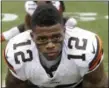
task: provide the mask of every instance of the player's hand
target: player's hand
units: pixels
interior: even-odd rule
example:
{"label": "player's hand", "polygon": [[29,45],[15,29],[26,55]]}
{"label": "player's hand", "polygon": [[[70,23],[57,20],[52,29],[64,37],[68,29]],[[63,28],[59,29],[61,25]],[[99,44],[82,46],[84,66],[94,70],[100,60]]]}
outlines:
{"label": "player's hand", "polygon": [[4,41],[5,41],[5,39],[3,35],[1,33],[0,36],[0,43]]}

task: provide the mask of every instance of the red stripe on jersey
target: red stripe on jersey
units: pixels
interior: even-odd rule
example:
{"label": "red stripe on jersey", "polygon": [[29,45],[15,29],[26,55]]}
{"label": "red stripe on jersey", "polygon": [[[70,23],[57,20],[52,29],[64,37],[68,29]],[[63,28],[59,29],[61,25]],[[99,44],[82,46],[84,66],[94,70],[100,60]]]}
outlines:
{"label": "red stripe on jersey", "polygon": [[102,57],[103,53],[102,41],[101,40],[98,36],[96,36],[97,42],[97,51],[95,56],[91,63],[90,62],[89,69],[90,71],[94,69],[99,63]]}
{"label": "red stripe on jersey", "polygon": [[4,60],[7,65],[8,65],[9,69],[15,73],[16,73],[16,72],[11,64],[7,61],[7,57],[5,55],[5,49],[4,52]]}
{"label": "red stripe on jersey", "polygon": [[2,33],[0,36],[0,42],[6,41],[5,40],[5,38]]}

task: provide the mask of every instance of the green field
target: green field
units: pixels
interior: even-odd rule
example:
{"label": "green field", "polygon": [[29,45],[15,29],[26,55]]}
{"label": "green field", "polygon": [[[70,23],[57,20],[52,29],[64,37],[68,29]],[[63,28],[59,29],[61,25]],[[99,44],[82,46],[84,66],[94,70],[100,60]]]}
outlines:
{"label": "green field", "polygon": [[[106,2],[100,1],[102,2],[97,2],[93,1],[95,2],[89,1],[85,2],[67,1],[66,3],[65,1],[66,11],[66,12],[64,16],[74,16],[77,20],[78,24],[77,24],[79,27],[84,28],[91,31],[96,33],[100,36],[103,41],[104,53],[104,59],[105,71],[108,72],[108,19],[107,19],[104,17],[108,15],[108,3]],[[2,1],[2,13],[6,14],[5,13],[15,14],[19,17],[15,20],[11,21],[2,21],[2,32],[7,30],[15,26],[16,26],[21,23],[24,22],[25,13],[24,6],[24,2],[22,1],[23,2],[15,1]],[[2,78],[4,79],[5,74],[7,69],[6,70],[6,65],[4,64],[3,55],[3,51],[2,54],[2,58],[1,56],[2,62]],[[3,42],[2,45],[2,52],[3,50],[4,49],[7,42]],[[86,18],[90,21],[83,21],[83,19],[87,19]],[[2,20],[4,17],[4,15],[2,15]],[[92,21],[89,20],[92,19],[96,19]],[[83,14],[80,14],[81,13]]]}

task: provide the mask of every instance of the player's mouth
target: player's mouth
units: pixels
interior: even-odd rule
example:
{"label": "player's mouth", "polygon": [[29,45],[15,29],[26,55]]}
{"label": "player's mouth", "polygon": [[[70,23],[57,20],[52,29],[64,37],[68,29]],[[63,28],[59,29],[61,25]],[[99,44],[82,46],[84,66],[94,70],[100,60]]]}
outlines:
{"label": "player's mouth", "polygon": [[57,56],[58,52],[50,52],[46,54],[49,56],[47,57],[53,57]]}

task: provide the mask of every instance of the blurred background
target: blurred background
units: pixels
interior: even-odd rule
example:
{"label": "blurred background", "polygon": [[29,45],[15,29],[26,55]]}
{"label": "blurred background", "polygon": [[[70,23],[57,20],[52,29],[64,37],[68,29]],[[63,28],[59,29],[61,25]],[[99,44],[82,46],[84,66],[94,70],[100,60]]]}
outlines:
{"label": "blurred background", "polygon": [[[100,1],[64,1],[66,9],[65,13],[64,11],[64,16],[74,17],[77,21],[77,26],[78,26],[87,30],[89,30],[96,33],[100,36],[103,41],[104,53],[104,60],[105,72],[108,72],[108,2]],[[1,9],[2,13],[1,18],[2,22],[1,25],[1,29],[2,31],[1,32],[8,30],[13,27],[24,22],[24,18],[26,13],[24,7],[24,1],[2,1],[1,4]],[[4,81],[7,69],[7,67],[3,59],[4,59],[3,53],[3,49],[4,50],[7,43],[8,42],[4,42],[0,45],[2,45],[1,54],[1,63],[2,61],[1,66],[2,72],[1,77],[2,75],[2,80]]]}

